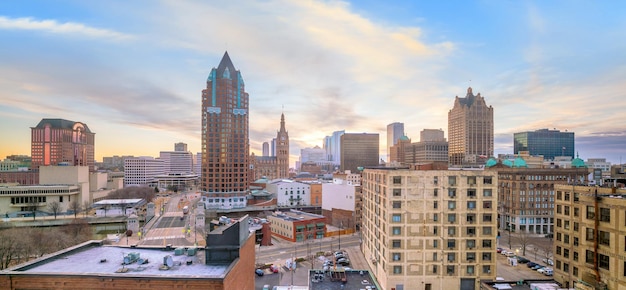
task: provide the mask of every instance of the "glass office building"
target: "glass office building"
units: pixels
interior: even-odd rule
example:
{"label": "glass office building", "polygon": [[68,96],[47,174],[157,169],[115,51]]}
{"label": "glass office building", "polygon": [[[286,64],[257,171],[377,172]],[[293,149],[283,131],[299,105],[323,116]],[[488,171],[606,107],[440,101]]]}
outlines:
{"label": "glass office building", "polygon": [[575,149],[574,146],[574,132],[562,132],[558,130],[541,129],[536,131],[515,133],[514,136],[514,153],[518,153],[521,151],[528,151],[530,155],[543,155],[545,160],[553,160],[557,156],[569,156],[574,158]]}

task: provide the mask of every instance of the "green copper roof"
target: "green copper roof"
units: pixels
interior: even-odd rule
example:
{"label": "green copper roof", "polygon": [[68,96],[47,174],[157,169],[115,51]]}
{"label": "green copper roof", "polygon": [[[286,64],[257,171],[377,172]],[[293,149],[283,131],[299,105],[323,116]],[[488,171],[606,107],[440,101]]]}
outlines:
{"label": "green copper roof", "polygon": [[508,160],[505,160],[501,163],[506,166],[511,167],[513,166],[513,162],[507,159]]}
{"label": "green copper roof", "polygon": [[409,139],[406,135],[404,135],[400,137],[399,140],[406,141],[410,140]]}
{"label": "green copper roof", "polygon": [[527,168],[528,167],[526,161],[520,157],[517,157],[513,162],[513,167],[517,168],[521,168],[523,167]]}
{"label": "green copper roof", "polygon": [[571,164],[572,168],[587,168],[586,164],[585,163],[582,159],[579,158],[578,153],[576,158],[572,160]]}
{"label": "green copper roof", "polygon": [[491,167],[496,165],[497,164],[497,160],[494,158],[492,157],[488,159],[485,165],[487,167]]}

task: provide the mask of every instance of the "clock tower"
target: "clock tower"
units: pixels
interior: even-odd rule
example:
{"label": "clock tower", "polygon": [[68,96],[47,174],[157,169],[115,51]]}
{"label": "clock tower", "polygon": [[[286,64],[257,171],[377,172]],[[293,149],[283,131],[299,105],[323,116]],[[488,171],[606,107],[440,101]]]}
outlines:
{"label": "clock tower", "polygon": [[276,145],[277,169],[279,178],[289,178],[289,138],[288,133],[285,128],[285,124],[284,113],[281,115],[280,130],[277,132]]}

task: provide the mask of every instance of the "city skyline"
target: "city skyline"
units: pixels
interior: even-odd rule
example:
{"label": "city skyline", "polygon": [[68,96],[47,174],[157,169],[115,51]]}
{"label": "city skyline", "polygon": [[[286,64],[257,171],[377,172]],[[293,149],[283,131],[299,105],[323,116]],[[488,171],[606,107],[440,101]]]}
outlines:
{"label": "city skyline", "polygon": [[[494,108],[495,153],[513,153],[513,133],[551,128],[576,133],[576,151],[583,159],[600,157],[617,164],[626,153],[626,121],[621,116],[621,76],[625,74],[626,20],[619,16],[626,4],[612,0],[608,6],[589,2],[484,2],[440,3],[400,1],[392,2],[278,1],[256,2],[159,2],[148,5],[137,2],[41,2],[0,3],[0,36],[5,40],[0,57],[0,130],[6,138],[0,147],[0,158],[15,154],[30,154],[30,131],[42,118],[59,118],[87,124],[96,133],[95,160],[114,155],[154,156],[178,142],[187,143],[194,154],[201,151],[200,89],[226,50],[239,70],[245,73],[246,89],[250,95],[250,152],[261,155],[262,145],[276,134],[276,120],[284,112],[290,133],[290,166],[294,165],[301,148],[321,146],[324,138],[336,131],[385,134],[388,123],[404,122],[406,135],[417,143],[421,129],[444,129],[447,138],[447,113],[453,106],[455,96],[463,97],[470,86]],[[386,136],[381,135],[380,156],[386,156]]]}

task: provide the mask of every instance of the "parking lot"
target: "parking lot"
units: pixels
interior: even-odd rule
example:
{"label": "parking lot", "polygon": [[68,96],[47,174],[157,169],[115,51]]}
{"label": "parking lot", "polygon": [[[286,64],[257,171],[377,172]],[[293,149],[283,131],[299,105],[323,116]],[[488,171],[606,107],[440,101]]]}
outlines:
{"label": "parking lot", "polygon": [[[547,276],[529,268],[526,263],[517,263],[517,265],[512,265],[509,260],[509,257],[501,254],[497,254],[497,263],[496,276],[502,278],[506,281],[533,280],[552,279],[552,276]],[[547,266],[552,268],[554,267],[542,262],[540,258],[539,261],[532,259],[532,257],[525,257],[531,261],[537,263],[542,266]]]}

